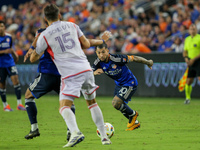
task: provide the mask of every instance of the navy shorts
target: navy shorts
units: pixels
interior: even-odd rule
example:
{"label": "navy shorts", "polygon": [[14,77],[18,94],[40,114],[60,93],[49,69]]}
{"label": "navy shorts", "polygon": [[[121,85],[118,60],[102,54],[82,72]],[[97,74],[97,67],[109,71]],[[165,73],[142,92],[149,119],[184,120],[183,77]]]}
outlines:
{"label": "navy shorts", "polygon": [[16,66],[11,66],[13,67],[1,68],[0,69],[0,82],[3,83],[4,83],[8,75],[9,77],[14,75],[18,75],[18,72]]}
{"label": "navy shorts", "polygon": [[195,61],[193,65],[189,67],[188,74],[188,78],[193,78],[197,76],[198,77],[200,77],[200,59],[199,59]]}
{"label": "navy shorts", "polygon": [[34,97],[38,99],[39,98],[47,93],[51,91],[55,91],[58,95],[60,90],[60,85],[61,79],[60,81],[60,76],[48,74],[40,73],[35,79],[33,83],[30,84],[29,89]]}
{"label": "navy shorts", "polygon": [[127,104],[130,100],[131,102],[131,98],[137,89],[137,86],[132,87],[134,86],[120,86],[116,85],[115,87],[114,96],[117,96],[125,102]]}

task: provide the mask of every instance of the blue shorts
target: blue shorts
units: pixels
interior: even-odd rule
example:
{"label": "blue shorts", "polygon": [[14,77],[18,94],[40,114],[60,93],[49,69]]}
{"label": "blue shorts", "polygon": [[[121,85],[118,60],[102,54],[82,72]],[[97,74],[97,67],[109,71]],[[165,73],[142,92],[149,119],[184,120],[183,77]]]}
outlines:
{"label": "blue shorts", "polygon": [[127,104],[130,100],[131,102],[131,98],[137,89],[137,86],[132,87],[134,86],[120,86],[116,85],[115,87],[114,96],[117,96],[118,97],[126,103]]}
{"label": "blue shorts", "polygon": [[34,97],[38,99],[39,98],[47,93],[51,91],[55,91],[58,95],[60,90],[60,85],[61,79],[60,81],[60,76],[56,75],[55,75],[40,73],[35,79],[33,83],[30,84],[29,89]]}
{"label": "blue shorts", "polygon": [[13,67],[1,68],[0,69],[0,82],[3,83],[4,83],[8,75],[9,77],[14,75],[18,75],[18,72],[16,66],[11,66]]}

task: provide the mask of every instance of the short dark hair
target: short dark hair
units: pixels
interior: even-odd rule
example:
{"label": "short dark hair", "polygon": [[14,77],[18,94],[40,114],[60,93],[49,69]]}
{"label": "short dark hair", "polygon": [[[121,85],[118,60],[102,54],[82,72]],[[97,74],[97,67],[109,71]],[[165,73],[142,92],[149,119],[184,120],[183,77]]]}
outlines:
{"label": "short dark hair", "polygon": [[49,4],[51,5],[47,5],[44,9],[44,12],[46,19],[50,21],[54,21],[58,19],[59,9],[55,4]]}
{"label": "short dark hair", "polygon": [[3,23],[5,27],[5,22],[2,20],[0,20],[0,24]]}
{"label": "short dark hair", "polygon": [[103,41],[104,42],[100,45],[96,46],[95,50],[96,52],[97,48],[102,49],[102,48],[106,48],[107,50],[107,44]]}
{"label": "short dark hair", "polygon": [[191,2],[190,4],[189,2],[188,7],[193,10],[194,8],[194,6]]}

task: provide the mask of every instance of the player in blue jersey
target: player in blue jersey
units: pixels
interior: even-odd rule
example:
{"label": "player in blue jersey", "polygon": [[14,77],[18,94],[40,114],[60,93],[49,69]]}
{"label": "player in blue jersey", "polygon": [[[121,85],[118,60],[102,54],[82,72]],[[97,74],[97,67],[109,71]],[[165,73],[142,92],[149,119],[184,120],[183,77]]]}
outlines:
{"label": "player in blue jersey", "polygon": [[14,59],[12,56],[13,53],[16,56],[14,57],[18,57],[17,55],[12,48],[12,38],[10,34],[5,33],[5,23],[2,21],[0,21],[0,92],[1,98],[3,103],[4,111],[13,111],[13,110],[7,102],[6,97],[6,80],[7,76],[9,76],[13,84],[15,91],[15,92],[17,99],[17,110],[26,110],[24,106],[22,105],[21,96],[21,87],[19,82],[17,69],[15,65]]}
{"label": "player in blue jersey", "polygon": [[95,61],[92,68],[93,68],[94,74],[95,75],[99,75],[104,72],[106,75],[113,79],[114,79],[116,85],[114,95],[112,102],[113,107],[121,112],[129,121],[127,127],[129,128],[125,130],[133,130],[139,127],[140,127],[140,122],[137,120],[138,114],[139,116],[138,112],[133,110],[127,105],[133,95],[137,89],[138,83],[136,78],[126,65],[129,62],[137,62],[145,64],[150,68],[151,68],[153,64],[153,60],[147,60],[144,58],[136,56],[130,55],[116,55],[110,54],[106,44],[104,41],[104,43],[96,47],[96,53],[98,57]]}
{"label": "player in blue jersey", "polygon": [[[31,125],[31,129],[30,133],[25,136],[26,139],[31,139],[34,137],[40,136],[37,120],[37,108],[35,102],[35,97],[37,99],[49,92],[51,91],[55,91],[58,95],[59,94],[60,88],[60,75],[57,69],[48,52],[48,48],[40,58],[39,61],[38,70],[39,74],[31,85],[30,85],[25,94],[25,104]],[[24,58],[24,63],[31,54],[34,51],[37,40],[37,38],[41,32],[45,30],[46,29],[39,29],[36,34],[36,37],[31,47],[27,53]],[[74,104],[70,107],[74,114],[75,112],[75,108]],[[67,139],[68,141],[70,137],[70,133],[68,128],[67,135]]]}

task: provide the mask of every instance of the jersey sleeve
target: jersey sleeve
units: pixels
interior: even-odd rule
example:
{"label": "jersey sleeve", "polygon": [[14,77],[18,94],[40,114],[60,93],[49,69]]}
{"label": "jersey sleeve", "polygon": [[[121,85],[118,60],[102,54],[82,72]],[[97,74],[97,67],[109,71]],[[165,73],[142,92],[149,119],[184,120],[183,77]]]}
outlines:
{"label": "jersey sleeve", "polygon": [[92,70],[95,71],[99,68],[101,68],[99,62],[100,64],[100,60],[97,58],[94,62],[92,66]]}
{"label": "jersey sleeve", "polygon": [[120,65],[122,65],[127,64],[128,60],[128,56],[126,55],[117,55],[119,54],[116,55],[110,54],[110,60],[111,60],[116,63]]}
{"label": "jersey sleeve", "polygon": [[74,24],[77,30],[78,38],[79,38],[84,35],[82,31],[81,30],[78,25]]}
{"label": "jersey sleeve", "polygon": [[41,32],[41,34],[38,39],[37,41],[36,48],[36,52],[37,54],[41,54],[43,52],[47,49],[47,44],[45,40],[44,36]]}

